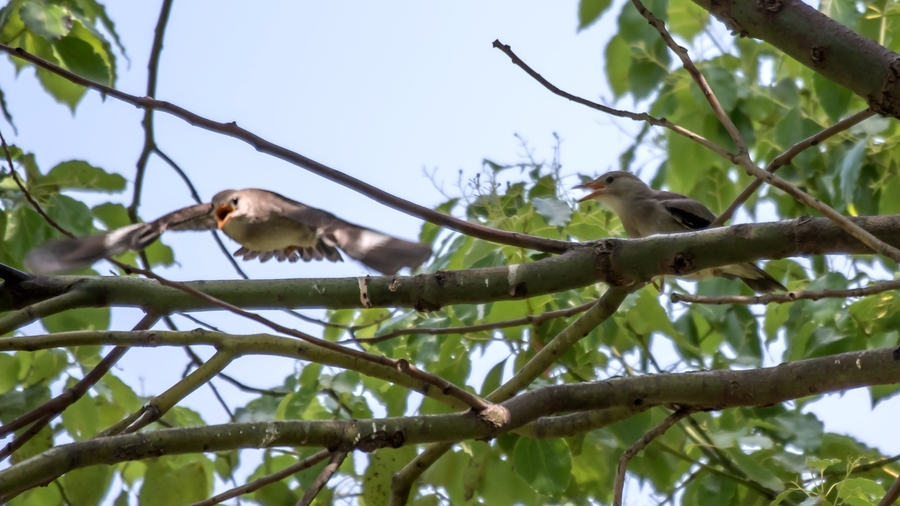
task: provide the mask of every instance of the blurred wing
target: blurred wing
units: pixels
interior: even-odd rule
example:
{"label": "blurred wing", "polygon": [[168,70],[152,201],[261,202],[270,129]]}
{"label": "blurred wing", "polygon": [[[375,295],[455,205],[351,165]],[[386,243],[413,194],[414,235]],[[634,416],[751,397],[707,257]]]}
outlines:
{"label": "blurred wing", "polygon": [[360,226],[349,223],[325,211],[309,207],[297,202],[285,199],[290,204],[283,209],[284,215],[296,222],[316,230],[322,246],[336,246],[350,257],[383,274],[392,275],[404,267],[415,269],[427,260],[432,254],[431,248],[427,245],[400,239]]}
{"label": "blurred wing", "polygon": [[217,227],[211,204],[198,204],[168,214],[152,222],[129,225],[107,233],[86,237],[50,241],[29,252],[25,260],[25,265],[32,271],[38,273],[53,273],[73,270],[88,266],[103,258],[115,256],[130,250],[138,251],[146,247],[154,241],[166,230],[205,230]]}

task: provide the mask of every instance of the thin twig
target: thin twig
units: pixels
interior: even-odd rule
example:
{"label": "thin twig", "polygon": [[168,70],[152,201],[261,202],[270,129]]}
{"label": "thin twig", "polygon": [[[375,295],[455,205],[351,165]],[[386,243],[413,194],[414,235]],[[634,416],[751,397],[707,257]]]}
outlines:
{"label": "thin twig", "polygon": [[[144,177],[150,156],[154,150],[155,144],[153,121],[153,110],[148,108],[145,112],[142,122],[144,133],[144,145],[136,165],[136,174],[134,182],[133,199],[126,211],[132,224],[139,222],[137,211],[141,201]],[[163,41],[172,6],[174,0],[164,0],[154,33],[154,38],[148,64],[148,72],[146,96],[155,98],[158,78],[158,69],[163,47]],[[149,263],[145,266],[149,269]]]}
{"label": "thin twig", "polygon": [[[328,328],[335,328],[342,329],[352,334],[359,330],[378,325],[392,318],[396,312],[396,310],[390,311],[386,316],[378,318],[371,322],[357,325],[351,325],[339,324],[322,320],[307,316],[293,310],[286,310],[284,312],[303,321]],[[353,339],[343,341],[353,341]]]}
{"label": "thin twig", "polygon": [[688,408],[683,408],[673,413],[664,420],[656,427],[648,432],[623,453],[620,459],[615,480],[613,506],[621,506],[622,502],[625,476],[628,464],[633,457],[647,446],[652,441],[657,437],[663,434],[673,425],[685,417],[691,414],[692,411]]}
{"label": "thin twig", "polygon": [[779,189],[792,196],[796,200],[818,211],[841,228],[877,253],[888,257],[896,262],[900,262],[900,250],[882,241],[818,199],[813,197],[796,186],[780,177],[757,167],[747,155],[743,154],[736,158],[736,162],[750,174]]}
{"label": "thin twig", "polygon": [[550,319],[570,316],[584,312],[596,303],[596,299],[576,307],[546,312],[539,315],[531,315],[516,319],[498,322],[488,323],[478,325],[442,328],[418,328],[398,329],[383,335],[369,338],[356,338],[348,339],[341,342],[353,342],[373,344],[404,335],[438,335],[472,333],[487,330],[491,330],[528,325],[540,326],[544,322]]}
{"label": "thin twig", "polygon": [[748,154],[748,149],[742,135],[724,109],[706,80],[689,57],[687,49],[677,44],[667,30],[664,23],[645,7],[641,0],[631,0],[641,15],[656,29],[667,46],[680,58],[682,65],[698,85],[713,110],[717,118],[729,134],[738,150],[737,156]]}
{"label": "thin twig", "polygon": [[[93,369],[74,385],[53,399],[16,418],[12,421],[0,427],[0,438],[30,424],[35,422],[28,430],[6,445],[0,452],[0,461],[4,460],[38,433],[69,406],[81,399],[111,368],[127,351],[129,347],[117,346],[110,351]],[[159,315],[148,311],[142,319],[134,327],[132,331],[147,330],[159,319]]]}
{"label": "thin twig", "polygon": [[[253,387],[245,384],[231,376],[220,372],[218,377],[231,384],[240,390],[246,392],[275,397],[282,397],[287,396],[288,392]],[[191,359],[193,364],[197,366],[202,365],[203,361],[190,347],[184,347],[185,350]]]}
{"label": "thin twig", "polygon": [[315,465],[326,458],[333,453],[326,449],[318,452],[300,461],[277,472],[262,477],[254,481],[227,491],[205,500],[194,503],[188,506],[213,506],[232,498],[251,493],[265,486],[279,481]]}
{"label": "thin twig", "polygon": [[[181,178],[188,188],[194,201],[199,204],[203,202],[192,182],[180,166],[165,153],[158,146],[154,145],[152,151],[165,161]],[[217,230],[211,230],[210,232],[220,250],[235,270],[238,275],[244,279],[250,279],[238,264],[235,258],[229,251],[222,240]]]}
{"label": "thin twig", "polygon": [[279,158],[358,192],[384,205],[440,226],[483,240],[551,253],[562,253],[572,248],[574,243],[518,233],[498,230],[454,217],[408,201],[267,140],[239,126],[234,122],[224,123],[211,120],[169,102],[128,94],[106,85],[87,79],[32,54],[21,48],[15,48],[0,43],[0,51],[29,62],[75,83],[141,108],[159,110],[180,118],[192,125],[245,141],[258,151]]}
{"label": "thin twig", "polygon": [[[627,295],[644,285],[637,284],[624,287],[612,287],[584,314],[558,334],[520,369],[511,379],[487,396],[486,401],[499,403],[508,400],[529,386],[538,376],[542,374],[572,346],[615,313]],[[394,475],[391,486],[390,506],[398,506],[407,504],[413,482],[454,445],[450,442],[432,443],[421,453]]]}
{"label": "thin twig", "polygon": [[900,289],[900,279],[875,284],[862,288],[835,290],[824,289],[819,290],[792,291],[784,293],[778,293],[750,296],[703,296],[675,293],[670,294],[671,302],[683,302],[719,305],[724,304],[737,304],[748,305],[791,302],[799,300],[817,300],[825,298],[840,298],[863,297],[891,290]]}
{"label": "thin twig", "polygon": [[66,230],[62,227],[45,212],[38,202],[36,202],[19,177],[13,165],[10,152],[1,131],[0,132],[0,142],[4,151],[6,159],[10,167],[10,173],[14,181],[26,199],[44,220],[53,227],[68,237],[75,238],[74,234]]}
{"label": "thin twig", "polygon": [[554,94],[575,102],[611,115],[666,128],[674,132],[698,143],[727,159],[732,160],[735,155],[729,152],[724,148],[713,142],[691,131],[672,123],[664,118],[657,118],[645,113],[636,113],[612,108],[577,96],[560,89],[548,81],[532,69],[511,50],[510,46],[495,40],[492,46],[499,49],[511,58],[512,62],[521,68],[529,75]]}
{"label": "thin twig", "polygon": [[404,359],[395,359],[351,349],[336,343],[317,338],[305,333],[284,326],[274,322],[260,315],[246,310],[197,290],[182,283],[170,281],[148,270],[134,268],[130,268],[131,272],[137,273],[157,281],[162,285],[178,289],[229,311],[262,324],[276,331],[289,335],[318,346],[362,360],[393,368],[414,378],[436,386],[442,391],[456,398],[475,410],[480,412],[490,406],[483,399],[438,376],[419,369]]}
{"label": "thin twig", "polygon": [[[274,330],[300,339],[318,346],[362,360],[393,368],[416,379],[438,387],[443,392],[463,402],[473,409],[480,412],[490,406],[483,399],[436,375],[421,370],[404,359],[395,359],[351,349],[278,324],[260,315],[248,311],[199,291],[182,283],[170,281],[154,273],[148,269],[142,269],[124,264],[113,259],[108,260],[127,273],[136,273],[155,280],[163,285],[180,290],[234,313],[262,324]],[[48,218],[38,203],[33,201],[24,186],[19,186],[35,207],[50,223],[68,236],[73,235]],[[0,141],[8,153],[5,142],[0,134]]]}
{"label": "thin twig", "polygon": [[[786,151],[772,160],[765,169],[768,173],[773,173],[782,167],[790,164],[794,157],[810,147],[818,145],[833,136],[875,115],[873,111],[866,109],[846,118],[795,144]],[[716,220],[710,224],[710,228],[721,226],[731,219],[734,213],[762,184],[762,180],[754,179]]]}
{"label": "thin twig", "polygon": [[343,462],[349,452],[340,450],[334,450],[328,463],[315,480],[296,504],[296,506],[309,506],[321,490],[327,483]]}

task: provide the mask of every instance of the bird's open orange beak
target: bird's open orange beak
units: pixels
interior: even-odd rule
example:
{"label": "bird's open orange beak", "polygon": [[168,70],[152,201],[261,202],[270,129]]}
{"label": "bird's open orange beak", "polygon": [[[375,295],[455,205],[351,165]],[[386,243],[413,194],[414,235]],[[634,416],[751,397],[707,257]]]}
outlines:
{"label": "bird's open orange beak", "polygon": [[596,181],[592,181],[587,183],[575,186],[573,189],[579,189],[592,190],[592,192],[578,200],[578,202],[583,202],[594,198],[597,196],[602,194],[607,187],[607,185],[601,182]]}
{"label": "bird's open orange beak", "polygon": [[219,230],[222,229],[231,217],[231,213],[236,209],[232,205],[224,204],[216,207],[215,211],[215,215]]}

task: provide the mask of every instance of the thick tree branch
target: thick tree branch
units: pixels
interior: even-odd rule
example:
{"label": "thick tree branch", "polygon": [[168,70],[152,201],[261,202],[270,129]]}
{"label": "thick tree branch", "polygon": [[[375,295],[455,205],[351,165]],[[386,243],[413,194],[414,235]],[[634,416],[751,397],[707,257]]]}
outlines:
{"label": "thick tree branch", "polygon": [[365,361],[393,368],[406,374],[415,379],[432,385],[465,403],[469,407],[478,411],[482,411],[490,407],[481,398],[450,382],[436,375],[429,373],[418,368],[404,359],[395,359],[349,348],[333,342],[327,341],[279,324],[260,315],[246,310],[233,304],[221,300],[182,283],[169,281],[147,270],[135,270],[134,271],[151,278],[163,285],[180,290],[215,306],[257,322],[278,332],[295,337],[306,342],[361,361]]}
{"label": "thick tree branch", "polygon": [[559,413],[647,405],[653,406],[673,404],[696,410],[717,410],[742,406],[764,406],[798,398],[859,387],[900,382],[900,346],[847,353],[783,364],[775,367],[746,370],[720,370],[611,379],[599,382],[544,387],[524,393],[502,404],[510,413],[509,423],[497,427],[470,413],[403,417],[372,420],[282,421],[168,429],[95,439],[59,446],[0,472],[0,494],[6,499],[43,481],[48,477],[91,465],[106,465],[170,454],[178,454],[229,450],[239,448],[267,448],[279,446],[299,446],[336,448],[346,444],[356,444],[356,448],[371,451],[381,447],[487,438],[518,428],[541,417]]}
{"label": "thick tree branch", "polygon": [[[809,217],[772,223],[739,225],[683,234],[658,235],[640,239],[610,238],[580,246],[565,254],[523,264],[461,271],[442,271],[414,276],[272,280],[237,280],[184,283],[223,301],[261,309],[324,307],[331,309],[359,308],[362,289],[373,307],[411,307],[420,310],[436,310],[449,304],[474,304],[502,300],[514,300],[583,287],[596,282],[620,285],[644,282],[661,275],[680,275],[747,261],[836,253],[871,254],[871,250],[827,219]],[[16,285],[15,291],[0,285],[0,311],[15,309],[65,293],[78,295],[53,307],[53,311],[98,305],[147,307],[161,313],[211,309],[214,305],[177,290],[167,288],[154,281],[127,277],[39,276]],[[900,215],[853,218],[853,222],[888,243],[900,246]],[[26,313],[0,318],[0,335],[32,321]]]}
{"label": "thick tree branch", "polygon": [[466,409],[467,405],[440,390],[400,372],[394,368],[369,362],[360,361],[346,355],[290,338],[265,334],[235,335],[195,330],[174,332],[158,331],[128,332],[124,331],[79,331],[30,336],[26,339],[14,337],[0,338],[0,351],[32,351],[64,347],[91,345],[110,345],[131,347],[185,346],[204,345],[233,350],[238,355],[264,354],[318,363],[354,371],[411,389],[456,409]]}
{"label": "thick tree branch", "polygon": [[896,79],[900,63],[900,55],[851,30],[800,0],[731,0],[727,1],[709,0],[693,0],[700,6],[718,18],[734,33],[763,40],[814,71],[865,99],[873,111],[879,114],[900,117],[900,80]]}
{"label": "thick tree branch", "polygon": [[[128,347],[116,346],[93,369],[74,385],[53,399],[25,413],[8,423],[0,426],[0,438],[22,428],[35,421],[49,415],[51,420],[86,394],[111,368],[127,351]],[[148,313],[134,326],[133,331],[142,331],[148,329],[159,319],[159,315]],[[12,441],[0,454],[0,460],[4,459],[13,449],[7,453],[9,447],[16,442]],[[12,338],[20,340],[22,338]]]}
{"label": "thick tree branch", "polygon": [[[556,336],[544,347],[508,381],[486,397],[489,402],[502,403],[526,388],[557,361],[562,354],[601,323],[614,314],[626,296],[634,290],[624,287],[613,287],[608,290],[590,309]],[[413,482],[451,448],[453,442],[439,442],[431,445],[402,469],[394,475],[391,488],[392,492],[390,504],[399,506],[407,503]]]}
{"label": "thick tree branch", "polygon": [[0,51],[29,62],[75,83],[97,91],[140,108],[159,110],[184,120],[192,125],[245,141],[258,151],[281,159],[363,194],[384,205],[443,227],[474,237],[494,242],[552,253],[563,253],[571,247],[571,243],[512,232],[502,231],[456,218],[408,201],[267,140],[238,126],[235,122],[220,123],[198,115],[176,105],[148,97],[137,97],[82,77],[34,55],[22,49],[0,44]]}

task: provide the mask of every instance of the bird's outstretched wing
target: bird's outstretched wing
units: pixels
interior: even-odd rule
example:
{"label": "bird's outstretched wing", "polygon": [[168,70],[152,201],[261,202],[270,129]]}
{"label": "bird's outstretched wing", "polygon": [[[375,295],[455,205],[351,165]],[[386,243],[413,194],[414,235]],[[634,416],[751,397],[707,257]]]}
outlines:
{"label": "bird's outstretched wing", "polygon": [[200,230],[215,229],[217,225],[211,204],[199,204],[183,208],[163,216],[153,222],[130,225],[102,234],[80,238],[52,240],[30,251],[25,260],[26,267],[37,273],[49,273],[69,271],[88,266],[101,259],[117,255],[129,250],[140,250],[148,246],[167,230]]}
{"label": "bird's outstretched wing", "polygon": [[319,238],[316,248],[327,250],[336,247],[345,252],[348,256],[381,273],[389,275],[394,274],[404,267],[415,269],[427,260],[432,254],[432,248],[427,245],[400,239],[357,225],[345,221],[329,213],[286,198],[285,207],[282,211],[285,217],[316,231]]}

